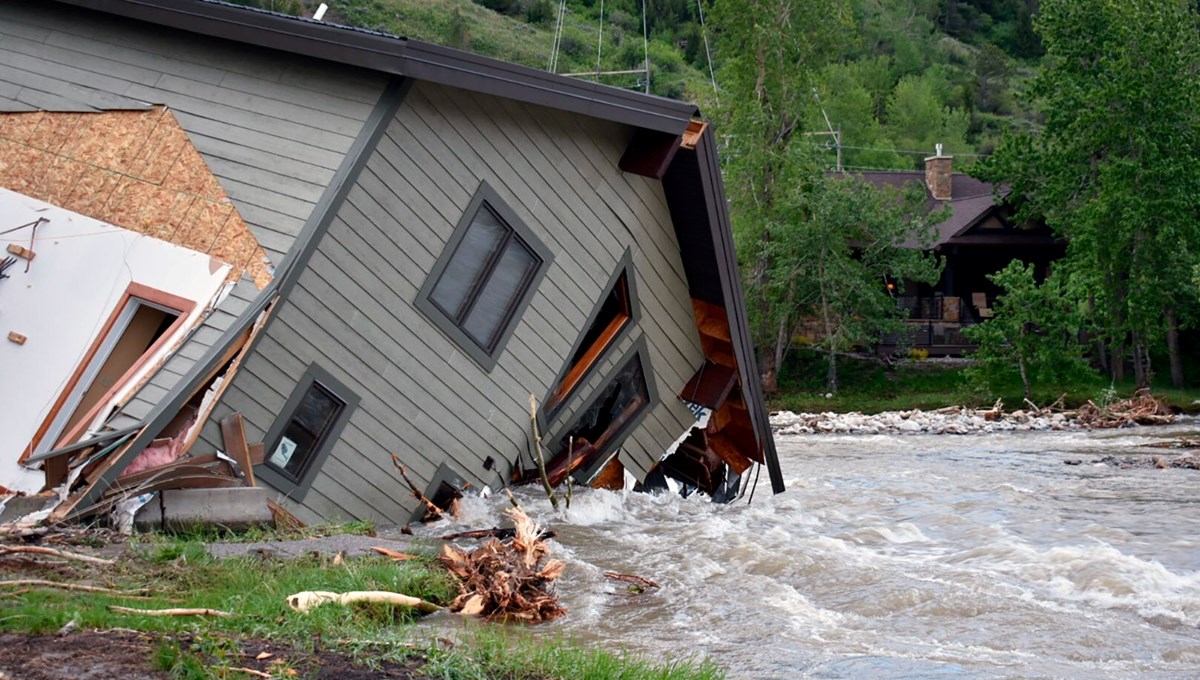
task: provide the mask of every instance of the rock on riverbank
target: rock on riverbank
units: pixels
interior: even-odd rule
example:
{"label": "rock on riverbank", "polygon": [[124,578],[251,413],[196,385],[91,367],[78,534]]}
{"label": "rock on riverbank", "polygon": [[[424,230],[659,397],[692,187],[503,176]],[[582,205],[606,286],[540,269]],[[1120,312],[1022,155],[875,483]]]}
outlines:
{"label": "rock on riverbank", "polygon": [[1075,429],[1081,425],[1064,413],[1041,414],[1019,411],[1000,413],[994,410],[979,410],[963,408],[950,408],[933,411],[912,410],[888,412],[872,415],[857,413],[795,413],[787,411],[771,413],[770,420],[773,429],[777,434],[786,435],[819,433],[880,434],[926,433],[931,434],[971,434],[1010,431]]}

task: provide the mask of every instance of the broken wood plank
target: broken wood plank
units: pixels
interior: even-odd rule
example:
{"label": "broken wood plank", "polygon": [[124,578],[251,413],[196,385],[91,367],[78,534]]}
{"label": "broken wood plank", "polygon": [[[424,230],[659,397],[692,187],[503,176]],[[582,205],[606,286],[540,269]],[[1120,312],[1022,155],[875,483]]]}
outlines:
{"label": "broken wood plank", "polygon": [[240,465],[248,486],[255,486],[255,481],[250,451],[246,436],[243,416],[239,413],[233,413],[221,420],[220,427],[226,448],[226,453]]}
{"label": "broken wood plank", "polygon": [[265,444],[261,442],[249,445],[250,461],[252,465],[259,465],[265,463]]}
{"label": "broken wood plank", "polygon": [[34,251],[14,243],[9,243],[6,249],[8,253],[25,260],[30,261],[35,258],[36,255]]}
{"label": "broken wood plank", "polygon": [[374,546],[369,549],[375,552],[399,561],[418,559],[416,555],[401,552],[378,546]]}

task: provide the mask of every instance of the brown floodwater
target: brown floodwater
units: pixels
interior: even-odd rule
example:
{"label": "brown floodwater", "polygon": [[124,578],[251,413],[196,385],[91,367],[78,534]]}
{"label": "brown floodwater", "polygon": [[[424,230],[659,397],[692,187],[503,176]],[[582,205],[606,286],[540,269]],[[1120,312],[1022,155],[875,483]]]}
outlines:
{"label": "brown floodwater", "polygon": [[[764,476],[751,503],[714,505],[701,498],[594,491],[577,492],[570,510],[557,512],[529,489],[520,499],[535,518],[560,532],[552,550],[569,568],[557,587],[570,613],[537,632],[568,635],[580,642],[630,650],[657,658],[707,658],[737,678],[1200,678],[1200,470],[1123,468],[1092,462],[1105,456],[1164,454],[1143,444],[1177,435],[1196,435],[1200,422],[1191,420],[1167,427],[1094,432],[1031,432],[978,435],[799,435],[777,439],[788,492],[772,497]],[[469,500],[461,520],[422,529],[428,535],[496,525],[507,499]],[[663,584],[663,590],[632,597],[602,576],[604,570],[638,574]]]}

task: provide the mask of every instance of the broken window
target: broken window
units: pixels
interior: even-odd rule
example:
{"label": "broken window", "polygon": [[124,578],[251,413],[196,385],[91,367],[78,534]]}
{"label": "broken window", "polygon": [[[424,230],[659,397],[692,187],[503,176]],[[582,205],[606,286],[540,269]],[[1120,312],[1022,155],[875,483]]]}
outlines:
{"label": "broken window", "polygon": [[483,184],[418,298],[418,305],[479,362],[490,368],[529,293],[549,258],[544,248],[487,186]]}
{"label": "broken window", "polygon": [[356,396],[347,388],[318,366],[312,365],[300,380],[265,440],[268,446],[263,468],[258,474],[284,490],[298,489],[303,493],[315,472],[331,449],[357,400]]}
{"label": "broken window", "polygon": [[614,442],[650,403],[650,392],[646,382],[646,374],[642,370],[642,354],[635,353],[584,411],[575,417],[575,422],[559,439],[560,450],[566,452],[573,438],[575,442],[575,456],[580,456],[582,452],[601,453],[611,448]]}
{"label": "broken window", "polygon": [[552,415],[562,405],[604,353],[611,346],[622,330],[628,326],[632,318],[631,300],[627,265],[620,272],[595,314],[592,322],[584,334],[568,364],[566,371],[553,392],[545,401],[545,412]]}

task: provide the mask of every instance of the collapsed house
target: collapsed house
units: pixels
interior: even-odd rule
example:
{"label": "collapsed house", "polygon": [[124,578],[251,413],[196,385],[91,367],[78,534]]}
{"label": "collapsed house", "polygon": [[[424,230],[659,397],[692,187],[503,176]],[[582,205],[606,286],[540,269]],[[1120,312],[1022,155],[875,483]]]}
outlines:
{"label": "collapsed house", "polygon": [[268,488],[279,508],[304,522],[364,519],[403,524],[423,512],[402,476],[406,473],[430,500],[530,479],[537,458],[530,445],[535,424],[552,477],[616,488],[628,477],[651,486],[669,477],[722,498],[746,489],[753,465],[766,466],[773,491],[784,490],[751,349],[713,133],[691,105],[562,77],[420,42],[205,0],[63,0],[0,5],[0,229],[11,253],[0,287],[0,317],[9,336],[0,359],[28,387],[0,398],[0,420],[10,433],[0,454],[0,484],[12,490],[60,489],[50,520],[88,516],[148,491],[257,484]]}

